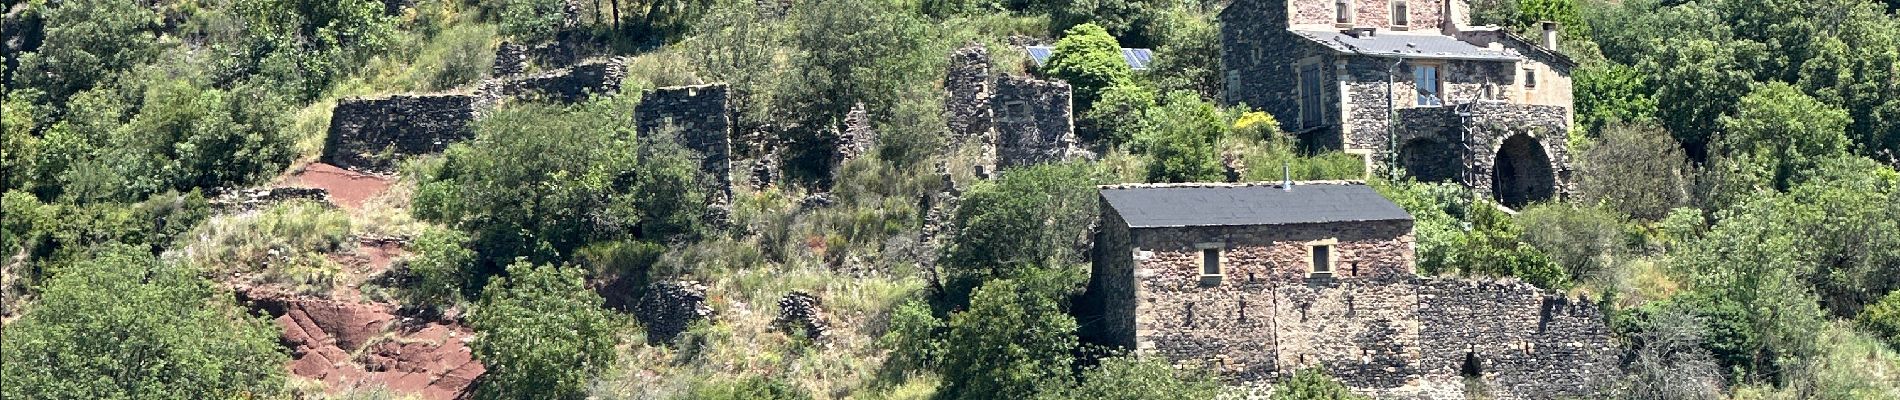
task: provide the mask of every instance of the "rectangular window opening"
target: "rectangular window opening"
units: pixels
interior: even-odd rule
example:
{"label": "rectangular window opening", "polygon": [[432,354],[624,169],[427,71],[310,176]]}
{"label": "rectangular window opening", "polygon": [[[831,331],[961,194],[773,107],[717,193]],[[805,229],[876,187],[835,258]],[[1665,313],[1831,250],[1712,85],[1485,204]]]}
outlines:
{"label": "rectangular window opening", "polygon": [[1526,68],[1525,70],[1525,82],[1524,86],[1527,88],[1533,88],[1537,87],[1537,79],[1535,70]]}
{"label": "rectangular window opening", "polygon": [[1414,67],[1414,77],[1417,94],[1416,104],[1420,106],[1443,106],[1442,86],[1436,66],[1421,65]]}
{"label": "rectangular window opening", "polygon": [[1409,25],[1409,13],[1407,4],[1405,0],[1396,0],[1392,2],[1392,15],[1391,24],[1395,27],[1405,27]]}
{"label": "rectangular window opening", "polygon": [[1320,274],[1330,274],[1332,264],[1331,245],[1313,245],[1311,249],[1312,260],[1311,261],[1312,272],[1317,275]]}
{"label": "rectangular window opening", "polygon": [[1222,248],[1214,245],[1199,245],[1201,256],[1201,284],[1207,286],[1217,285],[1221,283],[1225,275],[1224,266],[1222,262]]}
{"label": "rectangular window opening", "polygon": [[1352,24],[1352,14],[1350,0],[1335,0],[1336,16],[1336,24]]}

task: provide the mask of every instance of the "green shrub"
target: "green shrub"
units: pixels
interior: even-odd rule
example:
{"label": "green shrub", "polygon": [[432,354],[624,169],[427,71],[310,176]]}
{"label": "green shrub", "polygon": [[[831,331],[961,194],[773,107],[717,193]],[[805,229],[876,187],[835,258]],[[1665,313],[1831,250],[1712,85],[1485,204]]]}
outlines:
{"label": "green shrub", "polygon": [[1600,140],[1582,152],[1579,163],[1584,173],[1578,177],[1578,187],[1583,203],[1600,204],[1634,218],[1653,221],[1662,219],[1674,208],[1687,205],[1690,185],[1689,164],[1678,145],[1660,126],[1612,124],[1600,131]]}
{"label": "green shrub", "polygon": [[1226,134],[1228,126],[1215,106],[1190,92],[1169,93],[1163,106],[1152,109],[1147,115],[1146,126],[1150,127],[1146,134],[1135,138],[1135,150],[1148,157],[1148,180],[1152,182],[1179,182],[1218,181],[1222,172],[1217,146]]}
{"label": "green shrub", "polygon": [[1516,222],[1523,227],[1523,241],[1543,252],[1556,264],[1568,272],[1570,282],[1606,282],[1608,270],[1616,258],[1624,252],[1629,236],[1620,217],[1614,213],[1595,207],[1586,207],[1557,203],[1532,205],[1517,215]]}
{"label": "green shrub", "polygon": [[1334,380],[1322,369],[1316,367],[1300,370],[1289,380],[1276,386],[1270,398],[1272,400],[1353,400],[1368,399],[1367,397],[1355,394],[1342,384]]}
{"label": "green shrub", "polygon": [[1219,398],[1223,391],[1221,383],[1210,372],[1193,369],[1178,370],[1164,359],[1124,356],[1104,359],[1101,364],[1083,373],[1079,384],[1060,398],[1078,400],[1158,400],[1181,399],[1208,399]]}
{"label": "green shrub", "polygon": [[1081,138],[1091,142],[1099,142],[1106,147],[1126,143],[1150,129],[1143,117],[1157,105],[1154,93],[1147,88],[1132,84],[1121,84],[1104,89],[1100,99],[1092,107],[1084,112],[1078,122]]}
{"label": "green shrub", "polygon": [[508,266],[508,276],[491,279],[480,304],[467,320],[478,336],[472,344],[474,356],[488,368],[475,392],[478,399],[584,399],[592,379],[617,362],[617,333],[625,324],[619,317],[602,308],[603,298],[585,286],[580,269],[571,267],[537,266],[523,262]]}
{"label": "green shrub", "polygon": [[441,307],[448,307],[460,304],[464,298],[464,293],[472,293],[475,285],[471,276],[476,255],[469,246],[470,236],[459,231],[443,229],[431,229],[424,232],[416,238],[411,250],[415,255],[403,261],[402,268],[412,280],[406,290],[406,302],[411,305],[423,305]]}
{"label": "green shrub", "polygon": [[893,367],[901,371],[924,370],[936,367],[944,352],[943,333],[947,328],[945,322],[934,315],[926,302],[913,300],[900,305],[890,312],[890,321],[888,330],[879,340],[880,346],[890,351],[890,362]]}
{"label": "green shrub", "polygon": [[1132,73],[1122,55],[1116,39],[1100,26],[1090,23],[1084,23],[1068,29],[1055,44],[1053,54],[1044,68],[1050,76],[1066,81],[1071,85],[1074,95],[1074,107],[1085,114],[1092,110],[1094,104],[1109,88],[1132,83]]}
{"label": "green shrub", "polygon": [[940,260],[946,280],[944,297],[949,305],[961,306],[970,291],[992,279],[1020,277],[1051,265],[1067,265],[1079,262],[1089,240],[1089,228],[1097,217],[1099,206],[1094,184],[1100,179],[1099,173],[1085,163],[1048,164],[1008,170],[995,180],[976,184],[963,197],[952,220],[957,229],[951,236]]}
{"label": "green shrub", "polygon": [[752,376],[747,378],[731,381],[712,381],[697,386],[684,399],[695,400],[807,400],[813,398],[810,394],[794,386],[780,380],[759,376]]}
{"label": "green shrub", "polygon": [[1043,273],[1021,279],[1001,279],[989,281],[972,294],[969,310],[952,315],[942,369],[944,383],[939,394],[944,399],[1029,399],[1046,390],[1066,387],[1074,380],[1071,371],[1077,339],[1074,334],[1078,324],[1063,308],[1061,302],[1072,285],[1056,274]]}
{"label": "green shrub", "polygon": [[1860,326],[1884,340],[1895,349],[1900,349],[1900,289],[1886,295],[1879,301],[1864,309],[1856,319]]}
{"label": "green shrub", "polygon": [[50,278],[31,312],[8,325],[0,346],[0,376],[0,397],[12,399],[146,399],[270,398],[283,394],[285,354],[278,343],[279,331],[269,320],[253,316],[198,275],[199,271],[190,266],[161,262],[142,248],[115,245],[100,248],[66,268],[70,271]]}

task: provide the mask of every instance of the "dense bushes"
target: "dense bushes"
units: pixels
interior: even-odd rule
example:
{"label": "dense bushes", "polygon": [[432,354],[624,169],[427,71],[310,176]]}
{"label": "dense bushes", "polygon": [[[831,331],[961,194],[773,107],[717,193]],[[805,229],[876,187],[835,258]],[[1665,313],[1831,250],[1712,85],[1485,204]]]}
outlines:
{"label": "dense bushes", "polygon": [[950,320],[942,369],[945,382],[938,395],[945,399],[1032,398],[1047,389],[1060,389],[1075,380],[1070,372],[1076,341],[1077,321],[1064,310],[1063,299],[1074,286],[1074,277],[1044,272],[1016,278],[990,280],[972,294],[969,309],[953,315]]}
{"label": "dense bushes", "polygon": [[467,321],[479,334],[472,344],[474,354],[487,368],[475,398],[486,399],[540,398],[545,399],[582,399],[591,380],[616,362],[617,331],[625,324],[620,317],[604,309],[602,297],[586,287],[579,269],[570,267],[536,266],[525,262],[509,265],[508,276],[491,280],[481,302]]}
{"label": "dense bushes", "polygon": [[6,361],[0,365],[0,394],[7,398],[63,399],[141,399],[266,398],[281,395],[286,357],[278,346],[276,327],[267,320],[252,316],[200,277],[192,266],[161,262],[143,249],[110,245],[69,266],[70,271],[51,278],[31,312],[7,326],[0,353]]}
{"label": "dense bushes", "polygon": [[994,181],[980,183],[969,190],[962,199],[952,221],[957,229],[951,237],[941,259],[945,277],[946,296],[950,304],[961,306],[969,292],[987,281],[1021,277],[1043,268],[1066,267],[1080,262],[1089,240],[1089,230],[1100,210],[1094,185],[1102,178],[1092,165],[1078,163],[1031,166],[1009,170]]}
{"label": "dense bushes", "polygon": [[1148,112],[1145,124],[1148,130],[1135,138],[1135,151],[1149,155],[1147,178],[1153,182],[1174,182],[1219,181],[1220,170],[1218,145],[1226,134],[1227,124],[1214,105],[1189,92],[1175,92],[1168,95],[1163,105]]}
{"label": "dense bushes", "polygon": [[669,142],[668,136],[634,139],[630,120],[617,110],[616,99],[607,99],[566,108],[536,105],[500,110],[477,123],[475,140],[450,147],[439,164],[426,169],[415,198],[415,213],[424,219],[441,222],[470,233],[471,247],[478,250],[480,271],[472,276],[478,282],[520,256],[535,262],[561,262],[570,259],[576,250],[589,243],[639,237],[651,240],[689,238],[699,232],[699,220],[704,212],[704,186],[698,184],[697,164],[687,150]]}

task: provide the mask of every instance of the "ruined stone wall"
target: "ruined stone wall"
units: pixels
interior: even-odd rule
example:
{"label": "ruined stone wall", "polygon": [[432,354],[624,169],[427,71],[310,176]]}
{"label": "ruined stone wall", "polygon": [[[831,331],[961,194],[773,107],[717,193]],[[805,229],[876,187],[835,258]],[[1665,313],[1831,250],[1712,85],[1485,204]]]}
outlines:
{"label": "ruined stone wall", "polygon": [[397,159],[403,156],[441,152],[450,144],[473,137],[473,132],[469,125],[475,117],[475,96],[450,94],[446,95],[401,95],[372,99],[357,98],[340,100],[333,109],[329,131],[321,161],[344,168],[364,172],[387,173],[393,171]]}
{"label": "ruined stone wall", "polygon": [[[1425,279],[1420,286],[1420,341],[1424,344],[1423,375],[1428,379],[1444,381],[1463,380],[1461,373],[1477,372],[1484,384],[1481,388],[1489,398],[1524,399],[1596,395],[1616,376],[1615,350],[1609,341],[1609,332],[1602,310],[1587,301],[1548,294],[1528,284],[1512,281],[1474,281],[1458,279]],[[1467,356],[1476,364],[1478,371],[1465,371]]]}
{"label": "ruined stone wall", "polygon": [[[589,62],[558,70],[539,74],[492,79],[484,82],[478,90],[478,96],[488,103],[510,98],[558,102],[563,103],[578,103],[593,95],[617,93],[626,75],[624,60],[610,59]],[[496,67],[499,76],[500,69],[515,67],[504,66],[498,55]]]}
{"label": "ruined stone wall", "polygon": [[1352,387],[1384,389],[1404,385],[1417,370],[1420,356],[1417,289],[1412,277],[1390,276],[1376,279],[1311,279],[1304,282],[1277,283],[1273,287],[1274,344],[1283,376],[1305,368],[1322,365],[1329,374]]}
{"label": "ruined stone wall", "polygon": [[995,117],[997,166],[1003,168],[1059,161],[1067,157],[1075,143],[1073,116],[1072,93],[1069,84],[1058,81],[1047,81],[1024,77],[1005,75],[997,79],[994,94],[990,103]]}
{"label": "ruined stone wall", "polygon": [[731,159],[731,118],[729,106],[729,87],[723,84],[659,88],[643,93],[641,101],[634,110],[639,135],[645,136],[661,132],[669,127],[677,129],[682,145],[702,155],[700,170],[715,187],[711,192],[714,202],[722,202],[732,198]]}
{"label": "ruined stone wall", "polygon": [[991,62],[986,48],[979,43],[971,43],[953,52],[944,83],[947,96],[944,103],[946,119],[952,145],[968,143],[993,143],[993,138],[990,102],[994,84],[990,74]]}
{"label": "ruined stone wall", "polygon": [[1081,308],[1085,309],[1078,321],[1081,325],[1084,339],[1093,343],[1128,348],[1136,348],[1136,281],[1131,232],[1126,223],[1104,200],[1100,203],[1102,219],[1094,240],[1095,245],[1091,258],[1093,265],[1089,286]]}

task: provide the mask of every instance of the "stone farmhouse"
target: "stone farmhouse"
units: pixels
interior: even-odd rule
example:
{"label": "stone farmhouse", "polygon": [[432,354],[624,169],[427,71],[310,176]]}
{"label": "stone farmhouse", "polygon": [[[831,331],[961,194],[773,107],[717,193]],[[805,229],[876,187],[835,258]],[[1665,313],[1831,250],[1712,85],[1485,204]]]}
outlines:
{"label": "stone farmhouse", "polygon": [[1592,301],[1553,294],[1520,282],[1419,277],[1415,272],[1413,217],[1369,187],[1355,182],[1309,182],[1296,184],[1154,184],[1101,186],[1101,222],[1095,241],[1091,282],[1078,310],[1085,340],[1209,369],[1233,384],[1261,388],[1306,368],[1321,367],[1355,390],[1381,398],[1420,399],[1459,399],[1478,396],[1501,399],[1595,398],[1616,373],[1616,358],[1603,311]]}
{"label": "stone farmhouse", "polygon": [[1234,0],[1220,13],[1225,103],[1250,105],[1272,114],[1310,150],[1343,150],[1366,157],[1369,163],[1400,166],[1420,180],[1455,181],[1486,193],[1510,207],[1564,195],[1570,181],[1565,135],[1573,121],[1571,72],[1576,62],[1557,51],[1557,25],[1546,22],[1540,42],[1523,38],[1493,26],[1470,27],[1467,0]]}

